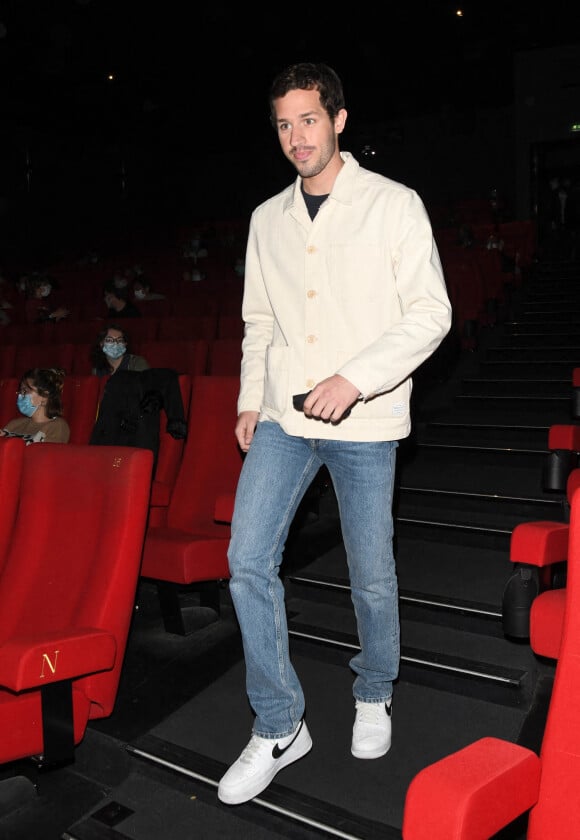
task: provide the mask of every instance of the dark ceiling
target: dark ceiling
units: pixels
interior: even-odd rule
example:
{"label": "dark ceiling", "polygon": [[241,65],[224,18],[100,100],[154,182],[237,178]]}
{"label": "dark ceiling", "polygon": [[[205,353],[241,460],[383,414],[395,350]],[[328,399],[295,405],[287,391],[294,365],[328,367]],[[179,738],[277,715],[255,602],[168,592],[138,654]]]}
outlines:
{"label": "dark ceiling", "polygon": [[332,64],[343,78],[350,115],[369,123],[440,107],[461,108],[509,103],[512,96],[512,67],[514,52],[578,40],[570,19],[572,3],[554,2],[540,8],[528,3],[465,1],[461,18],[455,14],[456,6],[444,0],[376,4],[364,2],[340,11],[335,5],[270,5],[265,9],[243,3],[208,2],[204,4],[169,2],[147,4],[124,0],[14,0],[0,4],[0,72],[4,127],[22,132],[37,128],[109,136],[154,129],[187,132],[192,145],[218,147],[253,143],[267,127],[266,93],[272,75],[287,63],[299,60],[321,60]]}

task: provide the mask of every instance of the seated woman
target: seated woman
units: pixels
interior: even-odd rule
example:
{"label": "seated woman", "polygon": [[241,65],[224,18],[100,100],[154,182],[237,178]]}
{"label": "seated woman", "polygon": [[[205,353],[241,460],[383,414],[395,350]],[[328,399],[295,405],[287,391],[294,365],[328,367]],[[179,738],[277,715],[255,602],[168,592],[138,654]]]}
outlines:
{"label": "seated woman", "polygon": [[120,370],[127,371],[141,371],[149,369],[149,365],[145,358],[129,352],[129,337],[125,330],[119,325],[111,323],[100,332],[92,349],[92,360],[93,364],[92,373],[100,377],[109,376]]}
{"label": "seated woman", "polygon": [[62,369],[45,369],[35,368],[27,371],[22,377],[17,395],[16,405],[21,415],[9,421],[0,431],[0,436],[21,437],[27,444],[43,442],[68,443],[70,436],[70,429],[67,421],[63,418],[62,395],[65,373]]}

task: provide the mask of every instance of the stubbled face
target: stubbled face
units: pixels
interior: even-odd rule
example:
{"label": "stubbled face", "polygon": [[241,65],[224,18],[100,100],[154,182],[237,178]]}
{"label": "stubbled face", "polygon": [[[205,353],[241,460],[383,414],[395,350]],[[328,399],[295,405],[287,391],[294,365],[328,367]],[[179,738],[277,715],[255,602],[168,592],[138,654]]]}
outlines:
{"label": "stubbled face", "polygon": [[346,119],[346,111],[342,109],[332,121],[320,102],[318,90],[291,90],[284,96],[275,100],[274,105],[278,137],[283,153],[295,167],[302,178],[315,178],[325,172],[327,167],[340,164],[337,136],[342,132]]}

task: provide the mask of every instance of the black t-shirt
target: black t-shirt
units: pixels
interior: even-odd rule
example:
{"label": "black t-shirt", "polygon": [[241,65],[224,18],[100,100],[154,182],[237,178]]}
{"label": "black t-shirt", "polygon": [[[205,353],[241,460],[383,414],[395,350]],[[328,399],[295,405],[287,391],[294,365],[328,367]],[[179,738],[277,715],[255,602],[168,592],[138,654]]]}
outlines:
{"label": "black t-shirt", "polygon": [[302,185],[301,190],[311,219],[313,221],[322,203],[328,198],[328,194],[324,195],[311,195],[305,192]]}

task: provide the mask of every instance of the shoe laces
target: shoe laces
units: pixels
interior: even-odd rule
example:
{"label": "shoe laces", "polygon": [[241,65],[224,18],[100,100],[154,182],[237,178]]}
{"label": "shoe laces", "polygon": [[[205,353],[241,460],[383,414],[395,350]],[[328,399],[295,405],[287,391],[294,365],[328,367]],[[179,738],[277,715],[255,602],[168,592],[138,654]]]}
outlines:
{"label": "shoe laces", "polygon": [[261,751],[267,746],[266,739],[260,738],[259,736],[253,735],[247,745],[242,752],[239,759],[241,763],[252,764],[258,757]]}
{"label": "shoe laces", "polygon": [[368,703],[360,702],[356,704],[357,716],[357,722],[369,725],[380,725],[384,708],[384,704],[380,703]]}

